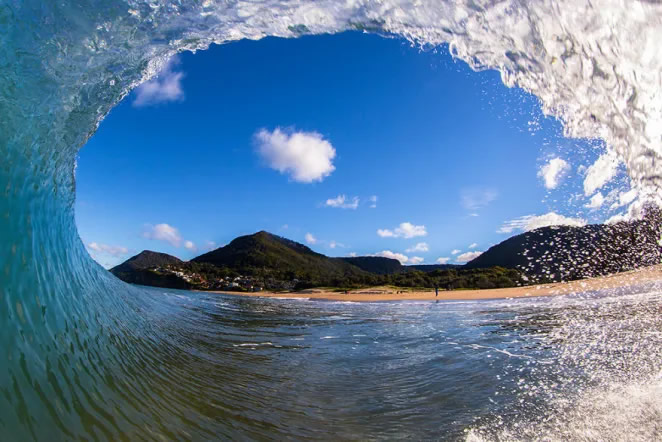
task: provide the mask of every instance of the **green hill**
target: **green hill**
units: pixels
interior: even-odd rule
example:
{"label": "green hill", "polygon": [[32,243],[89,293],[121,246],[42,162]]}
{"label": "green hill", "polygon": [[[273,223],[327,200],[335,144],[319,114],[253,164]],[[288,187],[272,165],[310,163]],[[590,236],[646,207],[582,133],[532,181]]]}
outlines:
{"label": "green hill", "polygon": [[358,257],[348,257],[338,258],[361,269],[367,272],[382,275],[388,275],[403,272],[405,269],[398,260],[389,258],[372,256],[362,256]]}
{"label": "green hill", "polygon": [[499,266],[517,269],[521,271],[534,282],[573,280],[615,273],[661,263],[662,256],[658,242],[662,233],[662,211],[649,207],[643,219],[612,224],[598,224],[579,227],[558,226],[544,227],[512,237],[492,247],[464,267],[473,269]]}
{"label": "green hill", "polygon": [[591,225],[583,227],[558,226],[541,228],[510,238],[491,248],[465,266],[447,265],[428,265],[402,266],[398,260],[371,256],[344,258],[334,258],[315,252],[303,244],[263,231],[237,238],[227,245],[185,262],[167,254],[145,251],[110,270],[113,274],[127,282],[162,287],[208,290],[288,290],[322,286],[342,288],[383,285],[409,287],[490,288],[563,280],[571,280],[617,272],[659,263],[662,258],[658,241],[662,232],[662,213],[656,209],[649,209],[644,219],[610,225]]}
{"label": "green hill", "polygon": [[358,267],[340,258],[331,258],[313,251],[303,244],[262,231],[255,234],[239,237],[235,239],[227,245],[192,259],[192,263],[205,263],[234,270],[246,275],[288,280],[295,280],[306,281],[313,285],[334,285],[341,280],[352,282],[357,281],[369,280],[371,275]]}
{"label": "green hill", "polygon": [[140,253],[130,258],[123,263],[110,270],[114,272],[120,272],[143,269],[147,269],[153,267],[171,265],[180,265],[185,262],[171,255],[163,253],[145,250]]}
{"label": "green hill", "polygon": [[436,272],[434,271],[442,270],[459,269],[463,267],[463,265],[449,264],[421,264],[419,265],[410,265],[403,267],[407,270],[410,271],[414,270],[419,271],[426,273]]}
{"label": "green hill", "polygon": [[173,274],[166,274],[153,271],[157,268],[168,267],[178,268],[184,266],[186,263],[175,257],[167,254],[146,250],[134,256],[123,263],[111,269],[110,272],[126,282],[157,287],[185,289],[192,287],[189,283]]}

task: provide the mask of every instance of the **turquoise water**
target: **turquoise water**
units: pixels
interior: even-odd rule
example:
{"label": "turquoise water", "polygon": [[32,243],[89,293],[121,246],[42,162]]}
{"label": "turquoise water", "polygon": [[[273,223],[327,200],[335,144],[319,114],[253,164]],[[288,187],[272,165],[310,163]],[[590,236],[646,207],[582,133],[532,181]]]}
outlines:
{"label": "turquoise water", "polygon": [[324,438],[525,439],[546,435],[550,439],[659,439],[661,410],[660,299],[656,285],[611,291],[596,297],[514,302],[342,304],[234,298],[139,288],[121,283],[91,260],[78,238],[73,213],[76,155],[105,115],[134,87],[151,76],[177,51],[205,49],[210,43],[358,29],[401,36],[421,45],[449,44],[451,52],[474,67],[499,69],[505,85],[522,87],[538,96],[545,111],[562,119],[568,136],[601,136],[625,165],[638,198],[632,214],[645,202],[660,203],[662,119],[659,94],[661,7],[653,2],[633,2],[626,7],[614,0],[593,8],[589,2],[294,1],[234,2],[198,1],[72,1],[0,0],[0,325],[0,432],[10,440],[71,440]]}
{"label": "turquoise water", "polygon": [[[62,438],[203,440],[214,439],[397,439],[499,439],[512,433],[523,440],[546,435],[558,440],[585,434],[587,426],[600,434],[606,430],[618,440],[638,436],[644,440],[660,436],[656,414],[662,412],[659,400],[662,320],[659,314],[662,298],[651,284],[609,298],[599,294],[549,299],[455,302],[346,303],[288,299],[263,299],[137,287],[131,288],[130,309],[144,319],[142,324],[115,322],[93,340],[80,340],[85,323],[73,324],[66,337],[57,337],[50,354],[59,352],[58,357],[46,357],[44,382],[38,381],[39,372],[22,357],[11,380],[17,388],[8,392],[13,410],[3,415],[4,424],[23,437],[51,440],[55,431]],[[603,396],[615,390],[620,398],[641,379],[650,379],[643,403],[627,400],[628,411],[637,414],[641,426],[618,427],[611,419],[620,412]],[[42,408],[46,411],[36,421],[7,420]],[[648,343],[640,343],[641,333],[649,333]]]}

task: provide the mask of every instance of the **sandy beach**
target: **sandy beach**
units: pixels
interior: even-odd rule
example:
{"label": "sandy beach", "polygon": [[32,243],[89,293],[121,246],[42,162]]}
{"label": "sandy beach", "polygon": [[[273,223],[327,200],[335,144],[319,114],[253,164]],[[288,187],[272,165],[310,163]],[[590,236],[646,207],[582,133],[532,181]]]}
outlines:
{"label": "sandy beach", "polygon": [[214,293],[242,296],[279,298],[297,298],[342,301],[363,302],[413,300],[469,300],[515,298],[563,295],[617,287],[621,287],[655,281],[662,281],[662,264],[631,271],[600,277],[568,282],[499,289],[440,291],[436,298],[434,289],[422,290],[413,290],[390,287],[373,287],[350,291],[346,293],[322,289],[311,289],[294,292],[264,292],[247,293],[216,291]]}

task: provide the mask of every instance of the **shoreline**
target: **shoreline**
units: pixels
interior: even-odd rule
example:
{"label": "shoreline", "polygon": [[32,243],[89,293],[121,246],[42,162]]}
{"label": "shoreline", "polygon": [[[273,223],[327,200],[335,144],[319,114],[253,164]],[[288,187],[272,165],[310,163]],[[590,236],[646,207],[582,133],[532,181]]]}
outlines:
{"label": "shoreline", "polygon": [[565,295],[619,287],[625,287],[637,284],[656,281],[662,281],[662,264],[605,276],[573,281],[519,287],[494,289],[439,291],[439,296],[435,297],[435,289],[419,290],[409,290],[405,288],[383,287],[373,287],[349,291],[348,293],[334,291],[327,289],[309,289],[296,292],[267,292],[200,291],[207,293],[213,293],[238,296],[273,298],[307,299],[333,301],[366,302],[391,301],[404,301],[408,300],[421,301],[448,300],[479,300],[540,297]]}

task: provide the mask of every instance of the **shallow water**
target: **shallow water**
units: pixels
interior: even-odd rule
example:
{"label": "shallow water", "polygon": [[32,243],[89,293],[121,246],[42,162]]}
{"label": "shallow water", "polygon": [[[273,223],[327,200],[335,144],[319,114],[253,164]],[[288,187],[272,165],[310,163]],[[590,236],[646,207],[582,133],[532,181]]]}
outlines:
{"label": "shallow water", "polygon": [[[657,418],[661,412],[658,371],[662,364],[662,297],[653,285],[644,286],[613,298],[601,293],[553,298],[486,301],[354,303],[282,299],[253,298],[137,287],[133,292],[151,327],[142,337],[132,337],[117,349],[131,353],[132,360],[121,359],[124,373],[104,373],[103,364],[91,363],[81,370],[96,378],[94,390],[69,397],[67,383],[62,384],[63,394],[47,400],[54,410],[84,409],[80,422],[71,419],[66,426],[68,437],[85,436],[176,439],[245,438],[385,439],[404,438],[453,440],[546,437],[550,439],[583,438],[594,425],[597,436],[607,430],[614,440],[650,439],[662,436]],[[620,411],[603,396],[578,413],[572,408],[597,392],[606,396],[619,389],[646,396],[641,404],[625,400]],[[615,426],[599,407],[608,407],[609,414],[633,413],[627,427]],[[34,428],[35,434],[44,438],[51,432],[43,424]]]}

